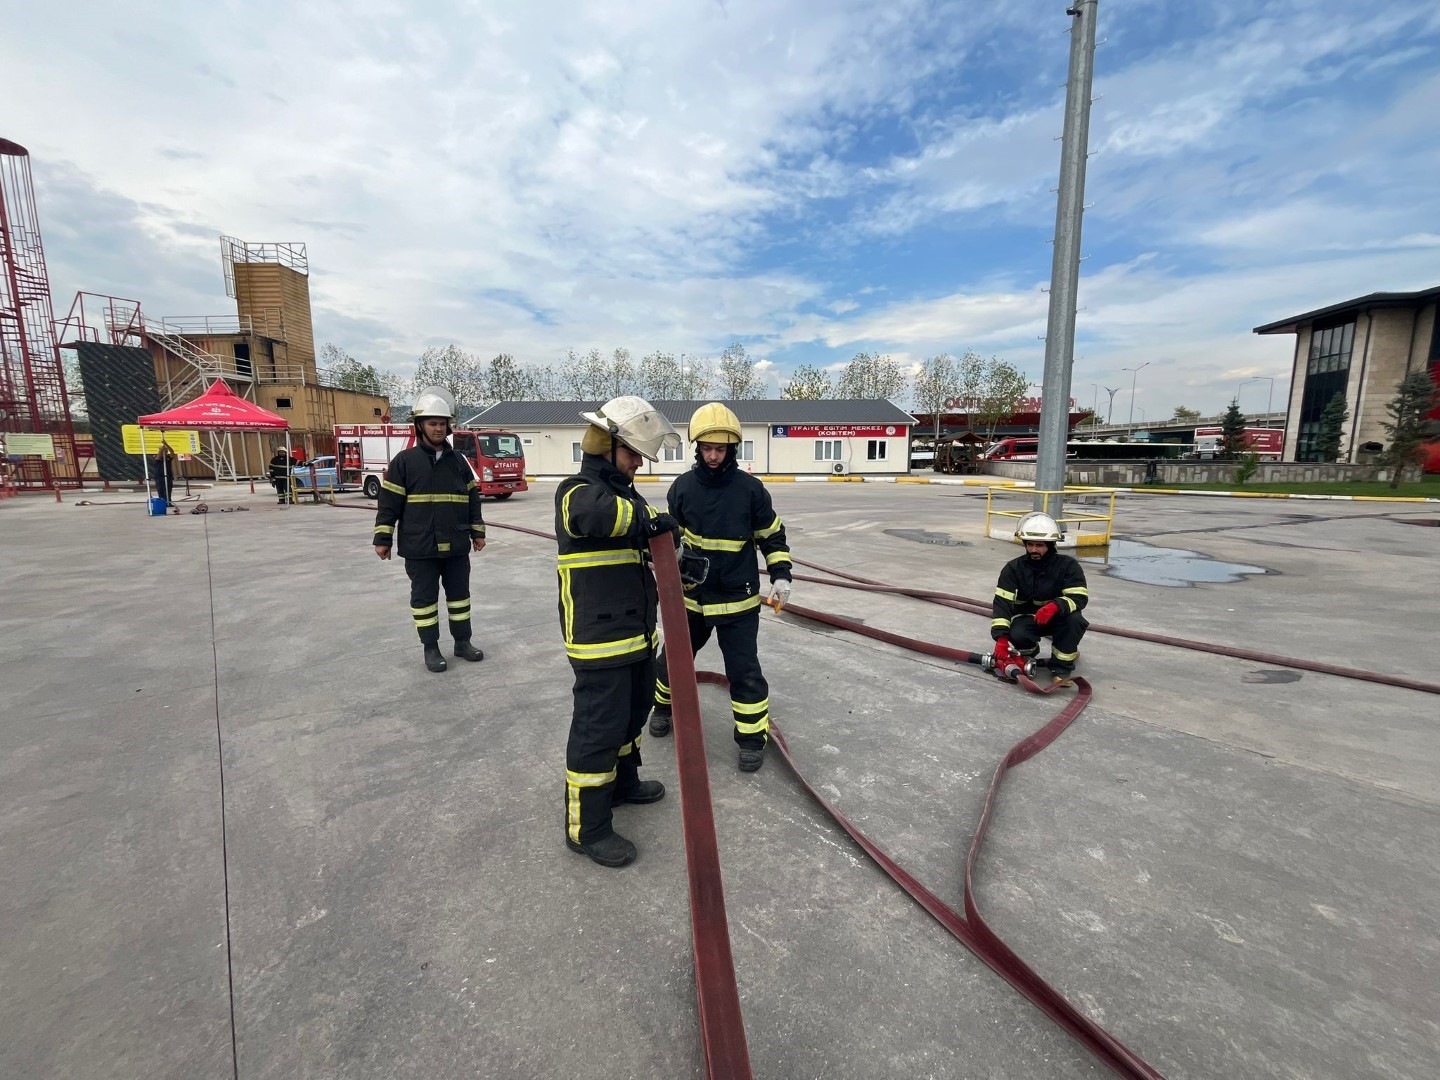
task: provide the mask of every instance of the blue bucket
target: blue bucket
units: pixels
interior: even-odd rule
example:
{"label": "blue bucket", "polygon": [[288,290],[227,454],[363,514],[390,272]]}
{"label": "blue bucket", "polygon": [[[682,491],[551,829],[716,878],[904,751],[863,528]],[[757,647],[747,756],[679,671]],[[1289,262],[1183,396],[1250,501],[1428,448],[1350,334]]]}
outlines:
{"label": "blue bucket", "polygon": [[165,499],[157,497],[152,497],[149,501],[150,508],[149,512],[151,516],[165,516],[167,512],[167,503]]}

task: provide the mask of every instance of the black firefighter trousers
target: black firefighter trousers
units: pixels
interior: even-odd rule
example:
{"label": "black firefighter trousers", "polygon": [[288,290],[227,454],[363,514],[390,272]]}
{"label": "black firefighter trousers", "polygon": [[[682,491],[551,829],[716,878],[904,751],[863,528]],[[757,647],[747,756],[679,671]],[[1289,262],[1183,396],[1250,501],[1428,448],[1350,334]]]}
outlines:
{"label": "black firefighter trousers", "polygon": [[1016,651],[1022,654],[1032,656],[1037,654],[1042,637],[1051,637],[1051,655],[1048,665],[1050,672],[1068,672],[1074,669],[1078,658],[1079,644],[1089,624],[1079,612],[1054,617],[1045,627],[1039,626],[1032,615],[1018,615],[1013,617],[1008,636]]}
{"label": "black firefighter trousers", "polygon": [[442,581],[445,589],[447,614],[451,636],[457,642],[470,640],[472,632],[469,582],[470,566],[469,553],[443,558],[405,559],[406,571],[411,583],[411,611],[420,640],[425,645],[439,644],[439,591]]}
{"label": "black firefighter trousers", "polygon": [[[768,739],[769,715],[768,684],[764,677],[758,657],[758,631],[761,613],[757,609],[737,617],[723,617],[723,621],[711,623],[698,613],[686,610],[692,654],[697,654],[709,639],[713,630],[717,637],[729,686],[734,724],[734,741],[742,749],[764,750]],[[655,709],[663,714],[670,713],[672,702],[664,649],[662,650],[655,685]]]}
{"label": "black firefighter trousers", "polygon": [[582,667],[575,669],[572,722],[566,752],[566,831],[568,839],[584,845],[598,841],[612,833],[612,803],[637,787],[642,730],[649,711],[655,668],[654,656],[647,651],[645,658],[632,664],[604,668]]}

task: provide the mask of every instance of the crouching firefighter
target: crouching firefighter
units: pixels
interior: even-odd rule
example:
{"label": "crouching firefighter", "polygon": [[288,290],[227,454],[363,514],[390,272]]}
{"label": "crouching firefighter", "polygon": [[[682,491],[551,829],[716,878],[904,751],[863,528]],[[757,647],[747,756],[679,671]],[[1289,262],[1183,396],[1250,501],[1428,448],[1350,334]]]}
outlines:
{"label": "crouching firefighter", "polygon": [[[692,652],[698,652],[714,631],[722,653],[730,691],[739,770],[750,773],[761,768],[768,739],[770,694],[758,657],[757,645],[761,600],[756,548],[763,554],[771,584],[766,601],[780,607],[790,599],[792,563],[784,528],[764,484],[736,467],[741,430],[737,415],[722,403],[714,402],[701,406],[690,419],[689,436],[696,446],[694,467],[676,479],[668,493],[668,509],[679,523],[684,544],[710,561],[703,582],[688,588],[685,600]],[[669,733],[672,726],[672,704],[668,674],[663,653],[658,668],[650,733],[659,737]]]}
{"label": "crouching firefighter", "polygon": [[612,805],[627,803],[654,803],[666,794],[661,782],[639,779],[641,737],[654,683],[655,653],[658,647],[657,586],[647,560],[649,538],[677,530],[675,518],[651,508],[632,483],[643,460],[657,461],[662,447],[679,448],[683,442],[668,420],[641,397],[623,396],[609,400],[598,412],[580,414],[589,424],[581,440],[582,458],[579,472],[561,482],[556,491],[555,531],[558,549],[559,614],[567,656],[574,671],[573,712],[566,754],[565,821],[567,847],[606,867],[623,867],[637,858],[636,846],[612,829]]}
{"label": "crouching firefighter", "polygon": [[387,468],[379,495],[373,542],[376,553],[383,561],[391,558],[392,542],[396,540],[411,583],[411,610],[429,672],[444,672],[448,665],[439,648],[439,587],[444,583],[446,615],[456,657],[472,661],[483,660],[483,652],[472,644],[469,553],[483,551],[486,541],[478,484],[470,467],[447,442],[455,410],[447,392],[437,386],[420,392],[411,411],[416,433],[416,444],[396,455]]}
{"label": "crouching firefighter", "polygon": [[994,658],[996,671],[1004,671],[1012,656],[1035,657],[1043,637],[1051,638],[1051,652],[1046,663],[1053,682],[1068,683],[1078,661],[1079,643],[1089,625],[1080,612],[1087,605],[1089,596],[1084,571],[1077,560],[1056,550],[1062,535],[1055,520],[1045,513],[1035,512],[1022,517],[1013,536],[1024,544],[1025,554],[1006,563],[999,576],[992,607],[991,634],[996,643]]}

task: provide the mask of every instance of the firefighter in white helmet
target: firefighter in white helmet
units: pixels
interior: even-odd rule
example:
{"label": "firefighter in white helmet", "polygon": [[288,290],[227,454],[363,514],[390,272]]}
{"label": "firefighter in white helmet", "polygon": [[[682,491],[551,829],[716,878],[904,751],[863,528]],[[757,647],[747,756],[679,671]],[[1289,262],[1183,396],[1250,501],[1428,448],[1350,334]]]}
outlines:
{"label": "firefighter in white helmet", "polygon": [[1047,665],[1053,681],[1068,683],[1078,660],[1079,644],[1089,624],[1080,613],[1090,599],[1084,571],[1077,560],[1056,550],[1062,534],[1055,519],[1043,512],[1032,512],[1021,519],[1013,535],[1025,546],[1025,554],[1006,563],[999,576],[992,607],[992,626],[997,670],[1004,670],[1004,661],[1013,655],[1036,656],[1042,638],[1051,637],[1051,650]]}
{"label": "firefighter in white helmet", "polygon": [[637,858],[635,845],[612,829],[612,806],[623,803],[654,803],[666,794],[660,781],[639,779],[641,737],[654,682],[655,654],[659,643],[656,582],[645,560],[649,538],[677,530],[675,518],[650,506],[632,483],[643,460],[657,461],[662,448],[684,445],[668,419],[641,397],[623,396],[607,401],[600,410],[580,414],[589,424],[581,440],[582,458],[579,473],[560,482],[555,497],[560,621],[567,655],[575,674],[573,712],[566,754],[566,845],[606,867],[622,867]]}
{"label": "firefighter in white helmet", "polygon": [[[766,601],[780,607],[790,599],[792,562],[784,526],[763,483],[737,468],[737,452],[743,437],[736,413],[720,401],[702,405],[690,419],[689,435],[696,448],[694,466],[675,480],[668,493],[668,508],[680,525],[683,542],[711,561],[705,581],[687,590],[686,603],[692,651],[697,652],[715,632],[722,653],[729,685],[740,771],[753,772],[762,767],[769,729],[769,689],[758,658],[759,613],[762,602],[756,550],[763,556],[771,585]],[[654,711],[649,722],[651,735],[667,736],[672,726],[670,685],[663,654],[657,668]]]}
{"label": "firefighter in white helmet", "polygon": [[478,485],[472,469],[447,442],[455,410],[448,392],[435,386],[418,393],[411,411],[417,437],[415,445],[397,454],[387,468],[379,495],[373,542],[377,556],[388,561],[395,540],[411,583],[411,610],[429,672],[444,672],[448,665],[439,648],[439,589],[443,582],[448,626],[454,642],[454,656],[471,661],[483,660],[483,652],[472,643],[469,554],[483,551],[486,540]]}

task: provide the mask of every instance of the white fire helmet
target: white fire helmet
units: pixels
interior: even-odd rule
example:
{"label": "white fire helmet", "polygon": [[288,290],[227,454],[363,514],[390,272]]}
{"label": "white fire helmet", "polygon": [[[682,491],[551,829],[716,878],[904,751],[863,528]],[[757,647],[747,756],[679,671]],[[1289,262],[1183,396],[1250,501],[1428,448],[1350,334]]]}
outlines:
{"label": "white fire helmet", "polygon": [[1023,542],[1032,541],[1059,542],[1063,535],[1055,519],[1046,513],[1036,511],[1029,514],[1020,519],[1014,534],[1015,538]]}
{"label": "white fire helmet", "polygon": [[418,392],[411,408],[411,419],[415,421],[429,417],[442,417],[453,422],[455,415],[455,404],[452,396],[445,388],[438,386],[427,386]]}
{"label": "white fire helmet", "polygon": [[661,447],[680,449],[684,442],[669,421],[645,399],[634,395],[624,395],[609,400],[596,412],[580,412],[582,418],[613,437],[628,448],[652,461],[658,461]]}

